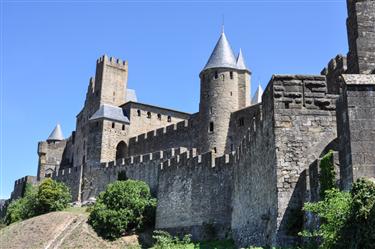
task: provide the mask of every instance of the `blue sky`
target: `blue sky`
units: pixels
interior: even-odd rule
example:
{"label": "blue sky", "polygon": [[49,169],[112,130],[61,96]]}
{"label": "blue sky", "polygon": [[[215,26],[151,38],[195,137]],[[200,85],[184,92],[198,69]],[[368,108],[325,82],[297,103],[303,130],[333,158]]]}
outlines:
{"label": "blue sky", "polygon": [[9,198],[15,180],[26,175],[37,175],[37,142],[46,139],[57,122],[61,123],[64,135],[68,136],[75,127],[75,116],[82,108],[89,78],[94,75],[96,59],[105,53],[129,61],[129,87],[137,91],[138,101],[188,112],[197,112],[199,102],[199,73],[205,64],[220,34],[223,15],[225,20],[225,32],[235,52],[242,48],[248,66],[252,72],[252,93],[259,84],[265,87],[273,74],[318,74],[331,58],[340,53],[346,55],[347,45],[345,21],[346,17],[346,1],[250,1],[106,1],[50,1],[6,1],[2,3],[1,24],[1,145],[0,198]]}

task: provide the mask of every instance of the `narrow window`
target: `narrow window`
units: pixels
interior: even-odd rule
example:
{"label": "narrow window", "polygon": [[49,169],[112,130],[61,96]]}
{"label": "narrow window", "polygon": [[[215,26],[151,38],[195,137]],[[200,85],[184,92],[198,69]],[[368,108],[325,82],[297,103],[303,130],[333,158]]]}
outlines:
{"label": "narrow window", "polygon": [[115,91],[113,91],[113,96],[115,96]]}
{"label": "narrow window", "polygon": [[82,163],[85,163],[85,154],[82,159]]}
{"label": "narrow window", "polygon": [[214,149],[214,153],[217,153],[217,148],[216,147],[212,148]]}
{"label": "narrow window", "polygon": [[115,128],[115,124],[116,123],[112,122],[112,128]]}
{"label": "narrow window", "polygon": [[151,118],[151,112],[147,112],[147,118]]}
{"label": "narrow window", "polygon": [[231,70],[230,75],[230,79],[233,79],[233,72]]}
{"label": "narrow window", "polygon": [[171,122],[172,121],[171,116],[168,116],[167,118],[167,122]]}
{"label": "narrow window", "polygon": [[137,115],[140,116],[141,116],[141,110],[137,110]]}
{"label": "narrow window", "polygon": [[214,130],[214,123],[212,122],[210,122],[209,129],[210,132],[213,132]]}
{"label": "narrow window", "polygon": [[215,71],[215,75],[214,78],[217,79],[218,79],[218,73],[219,72]]}
{"label": "narrow window", "polygon": [[125,130],[125,125],[123,123],[122,128],[122,130]]}
{"label": "narrow window", "polygon": [[244,119],[242,116],[239,120],[239,126],[241,126],[239,127],[244,126]]}
{"label": "narrow window", "polygon": [[96,122],[96,127],[99,127],[99,122]]}
{"label": "narrow window", "polygon": [[234,95],[232,94],[234,93],[230,92],[230,96]]}
{"label": "narrow window", "polygon": [[213,112],[213,108],[211,106],[210,108],[210,114],[214,113]]}
{"label": "narrow window", "polygon": [[289,109],[289,103],[287,101],[285,104],[285,109]]}
{"label": "narrow window", "polygon": [[159,120],[161,120],[161,114],[157,114],[158,121]]}

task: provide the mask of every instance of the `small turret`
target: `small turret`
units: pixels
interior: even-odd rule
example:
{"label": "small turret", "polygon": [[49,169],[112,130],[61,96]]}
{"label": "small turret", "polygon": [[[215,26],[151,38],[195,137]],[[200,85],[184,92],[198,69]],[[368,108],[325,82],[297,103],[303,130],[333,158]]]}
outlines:
{"label": "small turret", "polygon": [[259,85],[251,101],[251,104],[254,105],[262,102],[263,89],[262,88],[260,84]]}
{"label": "small turret", "polygon": [[57,124],[56,126],[49,136],[47,140],[47,142],[53,142],[60,141],[64,140],[64,138],[60,124]]}

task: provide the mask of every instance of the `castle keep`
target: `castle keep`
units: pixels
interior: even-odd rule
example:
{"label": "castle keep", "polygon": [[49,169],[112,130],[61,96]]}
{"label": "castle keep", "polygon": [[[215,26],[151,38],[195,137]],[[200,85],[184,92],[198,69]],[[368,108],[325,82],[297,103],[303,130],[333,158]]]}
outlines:
{"label": "castle keep", "polygon": [[349,48],[347,56],[337,55],[319,75],[273,75],[265,90],[259,89],[250,101],[251,71],[247,66],[241,50],[236,57],[223,31],[205,66],[200,73],[200,95],[199,112],[191,114],[138,102],[135,91],[127,88],[128,62],[104,55],[97,60],[95,77],[90,78],[84,105],[76,117],[76,129],[65,139],[58,124],[46,141],[38,142],[39,163],[37,177],[27,176],[16,181],[11,199],[22,197],[25,182],[35,183],[49,177],[63,182],[70,187],[75,202],[84,202],[95,197],[110,183],[121,178],[137,179],[147,182],[158,201],[156,216],[156,229],[168,231],[175,234],[192,234],[193,239],[223,238],[232,237],[238,246],[259,245],[290,245],[298,242],[296,231],[304,225],[301,209],[304,202],[319,200],[319,161],[330,150],[334,151],[333,159],[337,174],[337,184],[344,190],[350,189],[352,183],[359,177],[375,178],[375,0],[347,0],[348,10],[347,24]]}

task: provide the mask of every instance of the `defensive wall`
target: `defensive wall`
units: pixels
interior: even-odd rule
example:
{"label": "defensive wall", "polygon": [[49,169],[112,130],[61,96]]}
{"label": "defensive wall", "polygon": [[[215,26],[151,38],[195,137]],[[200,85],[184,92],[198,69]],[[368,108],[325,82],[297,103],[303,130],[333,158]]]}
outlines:
{"label": "defensive wall", "polygon": [[105,163],[100,164],[100,166],[84,167],[82,182],[82,201],[88,200],[91,197],[96,197],[100,192],[105,190],[106,186],[110,183],[119,179],[119,176],[131,179],[141,180],[147,183],[150,186],[151,192],[155,197],[157,191],[158,177],[158,172],[160,164],[162,161],[180,154],[186,150],[186,148],[181,147],[179,148],[174,148],[163,151],[159,151],[142,155],[128,157]]}
{"label": "defensive wall", "polygon": [[342,93],[339,100],[337,109],[339,141],[340,145],[341,185],[343,189],[350,189],[352,182],[361,177],[374,177],[375,173],[375,158],[374,154],[375,142],[375,134],[374,130],[375,124],[375,75],[354,75],[348,74],[341,77]]}
{"label": "defensive wall", "polygon": [[129,138],[129,155],[131,156],[149,153],[151,153],[155,151],[164,150],[171,148],[183,147],[190,148],[197,148],[198,139],[196,135],[198,127],[197,116],[194,115],[192,118],[164,127],[141,134],[135,137]]}
{"label": "defensive wall", "polygon": [[15,200],[19,198],[23,197],[25,191],[26,185],[27,184],[31,184],[33,185],[37,183],[37,177],[33,176],[25,176],[15,181],[14,185],[14,189],[12,193],[10,198],[11,200]]}
{"label": "defensive wall", "polygon": [[230,226],[232,206],[231,205],[233,166],[234,156],[228,154],[216,159],[213,152],[209,152],[201,155],[196,155],[193,151],[189,151],[168,160],[162,163],[159,173],[158,194],[158,203],[156,215],[156,228],[168,231],[178,235],[191,234],[194,240],[205,240],[215,238],[230,238]]}

